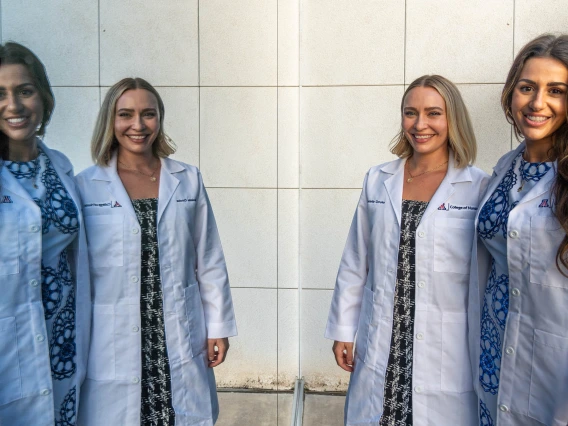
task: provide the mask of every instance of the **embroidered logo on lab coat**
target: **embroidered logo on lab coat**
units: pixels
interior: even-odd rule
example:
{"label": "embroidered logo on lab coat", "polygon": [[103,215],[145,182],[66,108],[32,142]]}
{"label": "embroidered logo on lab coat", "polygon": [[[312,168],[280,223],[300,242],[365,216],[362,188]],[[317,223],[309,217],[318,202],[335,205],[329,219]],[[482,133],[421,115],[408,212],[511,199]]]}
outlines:
{"label": "embroidered logo on lab coat", "polygon": [[1,203],[13,203],[13,202],[10,196],[6,195],[4,196],[2,196]]}
{"label": "embroidered logo on lab coat", "polygon": [[373,204],[385,204],[385,201],[381,200],[368,200],[368,203]]}
{"label": "embroidered logo on lab coat", "polygon": [[438,208],[438,210],[448,210],[445,205],[445,203],[442,203]]}
{"label": "embroidered logo on lab coat", "polygon": [[119,201],[115,201],[115,203],[111,206],[112,208],[123,207],[117,202]]}
{"label": "embroidered logo on lab coat", "polygon": [[549,204],[549,199],[543,199],[538,207],[541,208],[550,208],[551,206]]}
{"label": "embroidered logo on lab coat", "polygon": [[448,203],[442,203],[438,208],[438,210],[443,210],[447,211],[452,210],[476,210],[479,208],[472,206],[465,206],[455,205]]}
{"label": "embroidered logo on lab coat", "polygon": [[179,199],[175,200],[179,203],[184,202],[195,202],[196,200],[195,198],[191,199],[187,198],[183,199]]}

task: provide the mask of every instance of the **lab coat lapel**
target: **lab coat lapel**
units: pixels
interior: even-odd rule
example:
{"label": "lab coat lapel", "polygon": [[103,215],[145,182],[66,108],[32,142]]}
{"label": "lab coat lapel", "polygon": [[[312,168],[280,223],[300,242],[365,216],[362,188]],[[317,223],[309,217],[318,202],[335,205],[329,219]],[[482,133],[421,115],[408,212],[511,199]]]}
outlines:
{"label": "lab coat lapel", "polygon": [[386,165],[380,170],[391,175],[391,176],[384,180],[384,185],[389,196],[391,204],[396,216],[399,227],[401,223],[401,211],[402,197],[404,173],[404,167],[407,159],[399,159],[399,160],[391,162]]}
{"label": "lab coat lapel", "polygon": [[158,210],[157,223],[159,223],[164,212],[180,182],[174,174],[185,169],[178,163],[167,158],[163,158],[161,161],[160,184],[159,193]]}
{"label": "lab coat lapel", "polygon": [[[554,162],[552,166],[552,170],[550,170],[534,185],[521,200],[518,204],[524,204],[544,195],[550,190],[551,186],[551,181],[555,178],[557,170],[557,162]],[[552,201],[548,200],[550,205],[552,206]]]}
{"label": "lab coat lapel", "polygon": [[454,153],[450,150],[448,162],[448,167],[446,175],[440,184],[440,185],[432,197],[423,215],[422,222],[424,222],[428,218],[444,204],[448,202],[449,198],[454,194],[455,190],[454,184],[458,182],[471,181],[471,176],[467,168],[457,169],[455,167]]}
{"label": "lab coat lapel", "polygon": [[3,163],[0,167],[0,179],[1,177],[0,186],[0,196],[5,196],[7,190],[27,200],[32,201],[31,197],[18,181],[7,168]]}
{"label": "lab coat lapel", "polygon": [[128,194],[125,189],[117,172],[117,155],[116,151],[109,162],[108,167],[103,168],[99,168],[99,173],[92,178],[97,180],[99,176],[106,178],[101,180],[109,180],[107,188],[111,196],[111,206],[116,202],[118,202],[124,210],[124,212],[132,216],[137,219],[137,217]]}

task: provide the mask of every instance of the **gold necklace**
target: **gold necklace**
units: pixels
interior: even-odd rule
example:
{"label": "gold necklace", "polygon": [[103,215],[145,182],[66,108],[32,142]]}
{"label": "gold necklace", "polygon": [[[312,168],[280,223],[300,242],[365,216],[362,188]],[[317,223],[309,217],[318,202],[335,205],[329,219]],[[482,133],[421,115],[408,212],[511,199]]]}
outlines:
{"label": "gold necklace", "polygon": [[118,162],[126,168],[130,170],[132,170],[142,175],[150,178],[150,181],[155,182],[156,182],[157,178],[154,175],[159,167],[159,162],[158,165],[152,172],[151,175],[146,174],[135,168],[130,167],[123,163],[122,161],[118,160]]}
{"label": "gold necklace", "polygon": [[440,168],[449,162],[448,161],[448,160],[440,164],[432,169],[428,170],[425,171],[419,174],[413,176],[410,172],[410,168],[408,166],[408,160],[406,163],[407,167],[407,171],[410,176],[411,177],[407,179],[407,182],[411,182],[416,178],[425,174],[428,173],[432,172]]}

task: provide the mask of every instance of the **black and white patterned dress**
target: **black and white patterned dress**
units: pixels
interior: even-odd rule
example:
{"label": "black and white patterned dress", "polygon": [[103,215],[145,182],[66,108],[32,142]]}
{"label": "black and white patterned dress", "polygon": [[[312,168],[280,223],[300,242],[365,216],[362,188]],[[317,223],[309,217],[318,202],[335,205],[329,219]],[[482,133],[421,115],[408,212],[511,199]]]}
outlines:
{"label": "black and white patterned dress", "polygon": [[399,251],[393,315],[393,328],[384,388],[383,414],[380,421],[380,426],[403,426],[412,425],[412,376],[413,342],[415,295],[415,233],[429,202],[403,200]]}
{"label": "black and white patterned dress", "polygon": [[171,380],[168,355],[167,353],[159,262],[159,255],[157,235],[157,199],[135,199],[132,203],[142,230],[141,293],[141,327],[142,349],[142,378],[141,425],[148,426],[161,426],[174,425],[175,417],[172,405]]}

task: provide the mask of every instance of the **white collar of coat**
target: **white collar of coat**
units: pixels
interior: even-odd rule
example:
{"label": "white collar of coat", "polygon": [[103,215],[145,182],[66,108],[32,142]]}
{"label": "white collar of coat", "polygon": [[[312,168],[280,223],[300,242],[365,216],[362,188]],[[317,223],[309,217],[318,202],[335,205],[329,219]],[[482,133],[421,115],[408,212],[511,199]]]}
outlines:
{"label": "white collar of coat", "polygon": [[[493,169],[496,174],[498,175],[503,172],[506,168],[510,167],[512,161],[520,152],[524,150],[526,146],[525,141],[522,141],[516,149],[511,151],[503,156],[501,158],[498,162]],[[552,167],[554,171],[554,176],[557,172],[557,160],[552,162]]]}
{"label": "white collar of coat", "polygon": [[[449,179],[449,183],[469,182],[473,181],[469,168],[470,167],[456,168],[455,165],[454,153],[450,148],[449,155],[447,177]],[[408,158],[399,158],[399,159],[385,164],[380,170],[391,175],[395,175],[398,173],[404,173],[404,169],[407,159]]]}
{"label": "white collar of coat", "polygon": [[[119,178],[117,171],[117,152],[115,151],[109,161],[108,166],[104,167],[96,167],[93,175],[91,179],[94,180],[109,181],[113,181]],[[162,169],[161,173],[168,173],[172,174],[180,172],[184,170],[183,165],[177,161],[167,158],[160,158],[161,165]]]}
{"label": "white collar of coat", "polygon": [[57,151],[49,148],[45,145],[41,139],[37,138],[37,142],[38,146],[47,156],[53,164],[55,169],[64,173],[69,174],[73,169],[71,162],[63,155]]}

